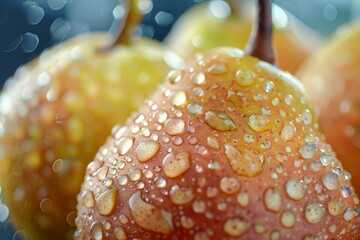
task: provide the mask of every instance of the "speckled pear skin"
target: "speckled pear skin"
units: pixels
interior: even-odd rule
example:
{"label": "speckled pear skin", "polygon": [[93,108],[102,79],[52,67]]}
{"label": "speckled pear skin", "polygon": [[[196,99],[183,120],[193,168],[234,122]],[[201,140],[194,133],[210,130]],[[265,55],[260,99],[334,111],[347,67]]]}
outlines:
{"label": "speckled pear skin", "polygon": [[85,173],[86,166],[92,159],[99,147],[104,143],[112,128],[116,123],[123,122],[130,114],[143,104],[144,99],[156,88],[170,69],[163,59],[164,50],[158,43],[147,40],[142,40],[129,46],[118,46],[108,51],[98,50],[109,40],[104,33],[94,33],[75,38],[46,51],[38,58],[17,70],[16,74],[5,85],[0,102],[0,183],[3,189],[3,199],[10,209],[10,214],[12,218],[29,239],[71,239],[75,230],[74,220],[76,216],[76,197]]}
{"label": "speckled pear skin", "polygon": [[348,175],[318,129],[317,119],[301,84],[292,76],[267,63],[243,54],[239,49],[221,48],[201,54],[190,60],[182,70],[171,71],[166,80],[140,110],[127,120],[126,125],[117,125],[113,128],[112,133],[88,166],[83,185],[78,197],[75,239],[327,239],[357,239],[360,233],[359,224],[359,200],[349,180]]}
{"label": "speckled pear skin", "polygon": [[[202,52],[217,47],[226,46],[237,47],[243,50],[251,33],[253,18],[252,14],[253,10],[252,1],[243,1],[238,8],[231,15],[227,16],[222,12],[229,10],[221,6],[225,3],[211,7],[217,1],[212,1],[199,4],[193,7],[186,12],[179,18],[166,38],[166,43],[176,52],[186,58],[198,52]],[[288,71],[295,74],[300,65],[305,61],[308,56],[316,50],[322,38],[315,32],[303,25],[293,16],[287,13],[287,26],[282,28],[279,26],[274,25],[273,38],[274,47],[277,57],[278,64],[282,70]],[[279,19],[283,16],[274,11],[273,14],[273,19]]]}
{"label": "speckled pear skin", "polygon": [[360,38],[360,21],[345,26],[339,29],[324,47],[314,54],[300,69],[297,75],[302,81],[312,100],[319,115],[319,124],[327,140],[333,147],[339,158],[352,175],[352,183],[359,192],[360,186],[360,96],[359,92],[360,86],[360,49],[357,44]]}

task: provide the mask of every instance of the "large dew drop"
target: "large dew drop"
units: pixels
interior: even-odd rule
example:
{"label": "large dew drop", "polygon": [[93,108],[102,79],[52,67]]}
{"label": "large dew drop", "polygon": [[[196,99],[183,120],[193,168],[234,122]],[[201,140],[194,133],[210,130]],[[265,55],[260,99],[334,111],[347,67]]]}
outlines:
{"label": "large dew drop", "polygon": [[306,221],[313,224],[318,223],[321,221],[325,214],[325,212],[324,208],[321,203],[315,202],[308,202],[304,210],[305,216]]}
{"label": "large dew drop", "polygon": [[246,220],[236,217],[237,218],[232,218],[227,220],[224,225],[224,230],[227,234],[231,236],[236,237],[240,236],[247,232],[247,231],[249,228],[249,224]]}
{"label": "large dew drop", "polygon": [[263,170],[263,164],[259,156],[257,156],[252,152],[246,149],[244,149],[242,153],[236,148],[233,146],[229,144],[225,144],[225,154],[233,171],[238,175],[243,176],[249,177],[253,177],[259,175]]}
{"label": "large dew drop", "polygon": [[175,185],[171,188],[170,192],[170,196],[171,200],[174,204],[180,205],[188,203],[193,200],[195,196],[193,192],[190,188],[182,188],[177,185]]}
{"label": "large dew drop", "polygon": [[171,213],[157,207],[146,202],[142,200],[140,190],[139,192],[134,193],[129,200],[129,205],[133,218],[137,224],[144,228],[148,230],[153,231],[158,233],[167,234],[171,233],[173,228],[172,223],[172,217]]}
{"label": "large dew drop", "polygon": [[230,116],[223,112],[217,111],[207,111],[205,114],[205,123],[214,129],[221,131],[231,131],[236,129],[236,125],[235,124],[230,117]]}
{"label": "large dew drop", "polygon": [[110,189],[105,191],[100,195],[99,196],[96,201],[96,205],[98,210],[101,215],[106,216],[110,215],[113,211],[114,210],[117,203],[117,196],[118,190],[116,189]]}
{"label": "large dew drop", "polygon": [[160,149],[160,144],[157,142],[150,140],[146,141],[143,141],[139,143],[135,150],[135,155],[137,158],[139,162],[145,162],[153,158]]}
{"label": "large dew drop", "polygon": [[174,178],[179,176],[188,170],[190,166],[190,155],[188,152],[182,151],[177,151],[169,153],[164,159],[163,162],[163,168],[166,175],[171,178]]}

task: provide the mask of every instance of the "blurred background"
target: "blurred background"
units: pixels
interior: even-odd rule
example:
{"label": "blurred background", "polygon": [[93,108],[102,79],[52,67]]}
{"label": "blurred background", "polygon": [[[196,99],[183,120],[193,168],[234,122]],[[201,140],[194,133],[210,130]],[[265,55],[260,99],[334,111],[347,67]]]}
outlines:
{"label": "blurred background", "polygon": [[[18,67],[26,63],[37,56],[46,48],[82,33],[96,31],[108,31],[113,21],[113,11],[119,0],[113,0],[0,0],[0,87],[12,75]],[[318,32],[326,39],[340,26],[356,18],[360,18],[360,0],[273,0],[277,5],[290,12],[298,18],[306,25]],[[137,34],[160,40],[163,40],[179,16],[191,6],[206,1],[204,0],[153,0],[153,4],[148,6],[141,26],[138,30]],[[0,191],[0,240],[20,239],[17,231],[11,228],[11,223],[7,220],[8,210],[1,202],[1,188]]]}

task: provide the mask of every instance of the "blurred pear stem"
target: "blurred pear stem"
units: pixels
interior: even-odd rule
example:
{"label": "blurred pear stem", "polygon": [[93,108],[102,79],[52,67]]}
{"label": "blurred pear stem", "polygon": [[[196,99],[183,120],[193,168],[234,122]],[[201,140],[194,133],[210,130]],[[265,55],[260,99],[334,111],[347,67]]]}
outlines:
{"label": "blurred pear stem", "polygon": [[119,5],[115,8],[123,8],[125,12],[123,17],[114,16],[115,20],[109,31],[111,38],[109,42],[105,46],[103,49],[105,50],[113,48],[114,46],[122,44],[127,45],[131,42],[132,36],[134,31],[141,21],[143,16],[143,15],[139,7],[139,0],[125,0],[125,4],[122,0],[119,0]]}
{"label": "blurred pear stem", "polygon": [[272,41],[272,27],[271,4],[271,0],[257,0],[257,7],[255,16],[256,20],[255,20],[249,40],[245,49],[246,54],[248,54],[258,58],[271,64],[275,64],[275,58],[274,49]]}

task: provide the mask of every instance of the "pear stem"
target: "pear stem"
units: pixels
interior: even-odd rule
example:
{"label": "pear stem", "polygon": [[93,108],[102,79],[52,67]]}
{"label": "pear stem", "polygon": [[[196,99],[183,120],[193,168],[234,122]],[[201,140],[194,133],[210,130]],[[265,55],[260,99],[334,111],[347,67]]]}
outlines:
{"label": "pear stem", "polygon": [[274,49],[272,41],[272,27],[271,0],[257,0],[256,20],[255,20],[249,40],[245,49],[245,52],[248,54],[258,58],[271,64],[275,64],[275,58]]}
{"label": "pear stem", "polygon": [[132,36],[134,29],[138,26],[142,19],[143,15],[140,9],[138,4],[139,0],[126,0],[124,5],[123,0],[119,0],[119,4],[116,8],[123,6],[125,11],[125,15],[123,18],[114,16],[115,20],[109,31],[112,37],[111,37],[110,41],[106,43],[102,50],[107,50],[113,48],[114,46],[122,44],[127,45],[131,42]]}

